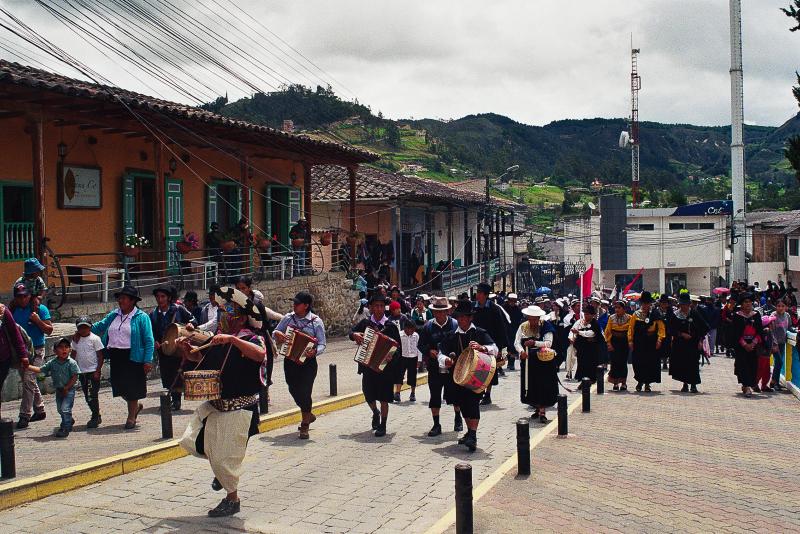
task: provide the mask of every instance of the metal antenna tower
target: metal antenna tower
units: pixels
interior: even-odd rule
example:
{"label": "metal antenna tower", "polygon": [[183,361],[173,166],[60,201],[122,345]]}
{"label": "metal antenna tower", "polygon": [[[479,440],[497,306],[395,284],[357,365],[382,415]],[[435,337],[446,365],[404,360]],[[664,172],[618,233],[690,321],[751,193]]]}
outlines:
{"label": "metal antenna tower", "polygon": [[640,163],[640,137],[639,114],[639,92],[641,89],[641,78],[638,73],[638,56],[641,50],[633,48],[633,40],[631,37],[631,59],[632,63],[631,80],[631,104],[632,102],[630,125],[630,142],[632,157],[632,207],[636,208],[639,201]]}
{"label": "metal antenna tower", "polygon": [[745,216],[746,210],[745,187],[745,148],[743,138],[743,80],[741,0],[730,0],[731,70],[732,140],[731,144],[732,166],[731,176],[732,180],[733,220],[732,264],[731,275],[736,280],[745,280],[749,277],[746,261],[746,231]]}

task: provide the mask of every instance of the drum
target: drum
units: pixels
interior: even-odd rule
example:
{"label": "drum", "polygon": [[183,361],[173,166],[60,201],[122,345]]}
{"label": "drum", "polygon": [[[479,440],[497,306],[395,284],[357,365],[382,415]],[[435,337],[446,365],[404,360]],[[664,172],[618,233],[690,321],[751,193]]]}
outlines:
{"label": "drum", "polygon": [[220,371],[214,370],[197,370],[193,371],[186,371],[183,373],[184,383],[184,399],[188,401],[193,400],[207,401],[220,399],[221,395]]}
{"label": "drum", "polygon": [[483,353],[467,348],[461,354],[458,358],[454,368],[453,375],[454,383],[470,390],[478,394],[483,393],[490,384],[495,373],[497,364],[496,358],[488,354]]}
{"label": "drum", "polygon": [[544,362],[548,362],[553,360],[556,355],[556,351],[550,348],[542,347],[537,352],[537,356],[540,361]]}
{"label": "drum", "polygon": [[197,330],[189,331],[184,325],[177,323],[173,323],[167,327],[160,349],[162,354],[169,356],[176,355],[177,347],[177,342],[179,338],[186,338],[193,346],[201,346],[207,343],[214,335],[214,333]]}

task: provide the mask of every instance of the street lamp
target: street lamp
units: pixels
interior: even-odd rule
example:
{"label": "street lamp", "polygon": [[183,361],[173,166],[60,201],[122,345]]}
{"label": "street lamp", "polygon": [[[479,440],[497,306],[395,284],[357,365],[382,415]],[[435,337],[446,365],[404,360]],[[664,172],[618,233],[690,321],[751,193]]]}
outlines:
{"label": "street lamp", "polygon": [[[520,167],[519,165],[514,165],[507,168],[505,172],[497,178],[498,182],[502,181],[502,178],[512,173],[517,171]],[[490,202],[490,184],[489,177],[487,174],[486,179],[486,191],[485,189],[486,197],[486,204],[488,205]]]}

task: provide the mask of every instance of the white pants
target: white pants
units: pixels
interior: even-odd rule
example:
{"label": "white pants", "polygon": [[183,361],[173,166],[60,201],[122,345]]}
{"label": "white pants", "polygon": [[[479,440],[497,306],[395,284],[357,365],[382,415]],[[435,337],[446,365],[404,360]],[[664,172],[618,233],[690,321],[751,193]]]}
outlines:
{"label": "white pants", "polygon": [[[194,456],[208,459],[214,475],[226,491],[230,493],[237,491],[248,440],[252,412],[248,410],[238,410],[223,412],[216,410],[209,402],[205,402],[196,409],[180,441],[182,447]],[[204,454],[200,454],[196,448],[196,439],[204,426]]]}
{"label": "white pants", "polygon": [[577,360],[577,352],[574,345],[570,345],[567,350],[566,361],[566,372],[571,375]]}

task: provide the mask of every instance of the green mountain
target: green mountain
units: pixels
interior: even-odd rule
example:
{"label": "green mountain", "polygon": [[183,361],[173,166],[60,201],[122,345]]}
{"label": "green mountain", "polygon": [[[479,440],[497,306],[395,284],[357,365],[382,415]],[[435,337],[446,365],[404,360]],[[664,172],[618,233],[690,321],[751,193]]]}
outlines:
{"label": "green mountain", "polygon": [[[456,120],[388,120],[365,105],[340,99],[329,89],[291,86],[280,92],[260,94],[231,103],[221,98],[207,107],[225,115],[279,128],[285,119],[293,120],[295,128],[316,135],[355,144],[379,152],[384,156],[379,166],[441,179],[457,179],[469,176],[499,175],[512,165],[521,166],[514,181],[547,182],[560,188],[587,187],[596,179],[605,184],[630,185],[630,151],[618,147],[620,133],[628,128],[625,119],[594,119],[557,121],[544,126],[526,125],[497,114],[470,115]],[[641,124],[641,184],[646,196],[656,204],[669,202],[670,194],[682,194],[699,199],[724,197],[729,190],[730,146],[730,128],[645,122]],[[752,207],[800,208],[800,199],[793,173],[783,155],[784,143],[789,136],[800,134],[799,114],[779,127],[746,126],[745,131],[747,176],[750,184],[749,199]]]}

